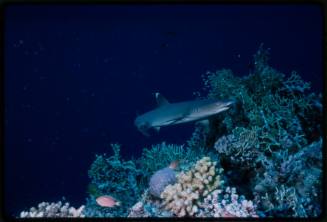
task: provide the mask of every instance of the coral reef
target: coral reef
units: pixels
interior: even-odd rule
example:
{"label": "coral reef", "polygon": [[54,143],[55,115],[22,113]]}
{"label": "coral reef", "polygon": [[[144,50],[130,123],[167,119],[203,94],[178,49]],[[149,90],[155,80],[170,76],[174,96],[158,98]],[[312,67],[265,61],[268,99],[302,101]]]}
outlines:
{"label": "coral reef", "polygon": [[239,77],[234,75],[231,70],[222,69],[216,72],[208,72],[204,77],[205,88],[209,99],[235,98],[238,102],[235,109],[217,116],[216,120],[212,121],[210,132],[205,136],[198,136],[195,138],[206,138],[205,144],[208,148],[213,147],[218,152],[221,165],[225,170],[226,179],[230,184],[250,197],[255,197],[255,201],[258,201],[258,208],[268,216],[307,217],[319,216],[321,212],[320,205],[321,197],[322,157],[322,125],[322,112],[321,95],[310,92],[310,84],[302,80],[294,70],[289,76],[277,71],[268,65],[269,51],[261,45],[258,51],[254,56],[254,68],[248,76]]}
{"label": "coral reef", "polygon": [[127,211],[137,200],[141,192],[140,193],[137,177],[141,175],[141,172],[136,167],[135,163],[132,161],[123,161],[119,155],[120,147],[118,144],[111,144],[115,155],[108,157],[105,155],[96,155],[96,159],[92,164],[88,173],[91,180],[91,184],[96,187],[97,192],[96,193],[100,195],[110,195],[124,204],[113,208],[104,208],[97,205],[95,199],[98,197],[91,194],[87,201],[84,212],[87,217],[110,217],[121,216],[119,217],[127,216]]}
{"label": "coral reef", "polygon": [[182,145],[168,144],[162,142],[161,144],[153,145],[150,149],[146,148],[143,149],[141,158],[137,160],[139,168],[142,173],[142,177],[141,182],[142,187],[146,187],[151,176],[158,170],[167,167],[172,162],[178,160],[179,162],[179,167],[184,170],[192,166],[193,162],[194,164],[198,158],[204,156],[204,150],[200,148],[196,149],[191,149]]}
{"label": "coral reef", "polygon": [[129,212],[128,217],[171,217],[173,216],[172,212],[166,210],[162,208],[161,200],[156,198],[153,198],[153,196],[149,194],[149,190],[147,188],[144,193],[142,195],[140,200],[131,208]]}
{"label": "coral reef", "polygon": [[214,147],[218,153],[221,159],[227,158],[235,165],[237,165],[243,168],[251,167],[254,163],[253,160],[257,158],[258,152],[258,145],[259,147],[258,139],[258,135],[260,130],[256,127],[251,128],[253,129],[248,129],[241,127],[237,127],[232,130],[232,133],[226,136],[221,137],[215,142]]}
{"label": "coral reef", "polygon": [[73,207],[67,202],[64,204],[60,201],[56,202],[58,203],[51,203],[45,202],[39,203],[37,208],[35,207],[31,207],[29,211],[22,211],[19,216],[21,218],[38,218],[43,217],[52,218],[79,217],[86,217],[83,213],[84,208],[84,204],[78,208],[77,209]]}
{"label": "coral reef", "polygon": [[176,176],[176,172],[175,174],[174,170],[169,167],[166,167],[166,168],[159,170],[150,178],[149,185],[149,191],[153,196],[161,198],[160,197],[160,195],[167,185],[173,184],[177,181]]}
{"label": "coral reef", "polygon": [[[306,82],[294,71],[289,74],[281,73],[268,65],[270,50],[260,45],[259,50],[254,54],[252,68],[247,75],[235,75],[229,68],[203,74],[204,92],[197,95],[201,98],[218,99],[234,99],[234,107],[210,119],[209,128],[197,125],[186,146],[162,143],[143,149],[140,159],[126,161],[121,158],[119,144],[111,144],[114,154],[108,158],[106,154],[96,156],[88,172],[90,180],[86,205],[76,209],[60,202],[56,203],[42,203],[36,208],[31,208],[29,212],[22,211],[19,217],[191,217],[318,217],[322,212],[322,145],[322,116],[323,110],[321,94],[317,95],[310,87],[310,83]],[[97,204],[96,197],[107,195],[122,203],[120,206],[102,207]],[[168,166],[174,161],[179,161],[179,167],[174,170]]]}
{"label": "coral reef", "polygon": [[208,157],[203,157],[194,164],[191,170],[180,172],[178,176],[177,175],[178,181],[173,185],[168,185],[162,193],[161,196],[162,199],[155,198],[149,193],[149,189],[147,189],[140,200],[130,209],[128,217],[182,217],[186,216],[201,217],[258,217],[255,204],[251,201],[246,200],[244,196],[240,196],[236,193],[236,189],[228,187],[223,190],[223,182],[220,175],[223,171],[221,168],[217,169],[216,164]]}
{"label": "coral reef", "polygon": [[262,177],[259,173],[258,173],[253,183],[255,184],[254,191],[255,199],[261,206],[262,210],[267,210],[267,208],[272,211],[273,215],[281,216],[288,215],[298,217],[318,216],[321,212],[320,206],[316,203],[321,203],[322,189],[321,185],[322,175],[322,154],[321,150],[322,144],[322,139],[303,148],[295,154],[291,155],[287,155],[287,153],[283,153],[283,156],[275,157],[275,162],[268,161],[269,167]]}
{"label": "coral reef", "polygon": [[216,170],[216,163],[211,161],[210,157],[204,157],[196,163],[193,169],[185,173],[181,173],[177,176],[178,180],[176,184],[172,185],[168,185],[162,193],[161,197],[163,200],[163,204],[167,210],[171,210],[176,216],[180,217],[187,216],[187,215],[191,216],[195,215],[198,211],[198,202],[200,199],[205,197],[224,182],[221,179],[219,174],[222,173],[222,169]]}
{"label": "coral reef", "polygon": [[258,217],[255,204],[251,201],[246,200],[244,196],[239,196],[236,192],[235,188],[226,187],[225,191],[220,189],[215,190],[205,198],[203,202],[199,205],[200,209],[198,216],[203,217]]}

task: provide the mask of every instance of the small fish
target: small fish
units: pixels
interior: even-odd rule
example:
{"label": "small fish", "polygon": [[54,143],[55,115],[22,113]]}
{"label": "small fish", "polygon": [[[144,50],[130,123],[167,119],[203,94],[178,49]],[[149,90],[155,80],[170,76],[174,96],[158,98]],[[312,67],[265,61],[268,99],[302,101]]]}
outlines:
{"label": "small fish", "polygon": [[174,160],[176,161],[171,162],[169,166],[167,166],[171,169],[176,169],[179,164],[179,160]]}
{"label": "small fish", "polygon": [[120,206],[120,202],[113,198],[113,197],[106,195],[102,196],[101,196],[96,199],[97,204],[101,206],[102,207],[111,207]]}

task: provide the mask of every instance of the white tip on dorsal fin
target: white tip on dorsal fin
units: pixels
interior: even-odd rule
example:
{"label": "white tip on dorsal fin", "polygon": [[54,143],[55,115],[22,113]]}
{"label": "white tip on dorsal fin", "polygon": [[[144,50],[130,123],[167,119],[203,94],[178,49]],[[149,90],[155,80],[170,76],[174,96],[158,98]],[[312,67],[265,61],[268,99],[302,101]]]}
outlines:
{"label": "white tip on dorsal fin", "polygon": [[168,100],[164,97],[158,92],[156,92],[155,95],[158,106],[161,106],[169,104]]}

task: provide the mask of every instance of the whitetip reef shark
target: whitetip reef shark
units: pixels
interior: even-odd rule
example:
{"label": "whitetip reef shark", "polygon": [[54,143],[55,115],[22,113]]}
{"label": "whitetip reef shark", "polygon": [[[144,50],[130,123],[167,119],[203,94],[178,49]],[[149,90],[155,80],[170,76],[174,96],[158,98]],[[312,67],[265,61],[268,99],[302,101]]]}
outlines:
{"label": "whitetip reef shark", "polygon": [[216,100],[212,99],[196,100],[173,103],[171,103],[158,92],[155,95],[158,106],[157,108],[136,117],[134,123],[138,130],[146,136],[149,136],[149,130],[152,129],[159,131],[160,127],[191,122],[207,120],[211,117],[215,115],[224,111],[228,110],[235,101],[233,100]]}

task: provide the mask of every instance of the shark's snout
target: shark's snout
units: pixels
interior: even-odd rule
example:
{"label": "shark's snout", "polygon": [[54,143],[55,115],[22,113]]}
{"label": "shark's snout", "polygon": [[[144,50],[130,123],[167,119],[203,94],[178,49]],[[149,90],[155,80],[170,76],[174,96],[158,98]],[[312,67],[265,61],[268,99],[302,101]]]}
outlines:
{"label": "shark's snout", "polygon": [[216,105],[217,109],[221,112],[227,110],[232,107],[235,103],[235,101],[233,100],[230,100],[222,102],[221,101],[216,103]]}
{"label": "shark's snout", "polygon": [[235,101],[234,100],[230,100],[226,102],[225,106],[229,108],[231,108],[235,103]]}

